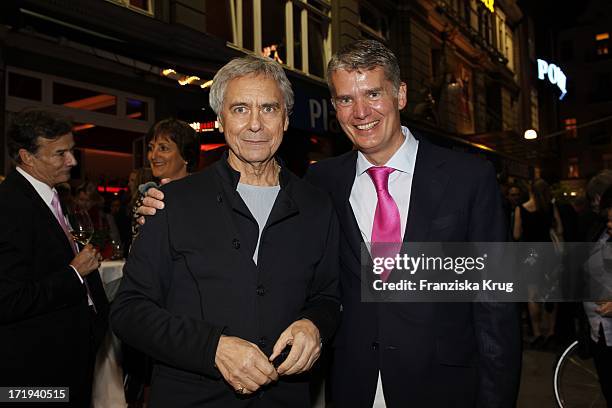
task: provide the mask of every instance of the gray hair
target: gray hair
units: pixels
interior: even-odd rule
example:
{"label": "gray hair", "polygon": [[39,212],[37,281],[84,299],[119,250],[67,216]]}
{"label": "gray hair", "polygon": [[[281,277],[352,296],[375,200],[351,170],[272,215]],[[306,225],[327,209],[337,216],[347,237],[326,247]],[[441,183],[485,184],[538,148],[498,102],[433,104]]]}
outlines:
{"label": "gray hair", "polygon": [[612,186],[612,170],[607,169],[602,171],[590,179],[588,183],[586,189],[587,195],[591,201],[597,197],[601,197],[608,187]]}
{"label": "gray hair", "polygon": [[380,42],[375,40],[358,40],[347,45],[340,49],[337,53],[333,55],[327,67],[326,75],[329,88],[333,91],[333,85],[331,81],[331,75],[334,71],[341,70],[351,71],[360,70],[371,70],[380,67],[383,69],[386,79],[391,82],[395,93],[397,93],[401,84],[399,64],[396,57],[392,51]]}
{"label": "gray hair", "polygon": [[287,115],[291,114],[294,103],[294,94],[290,83],[281,65],[277,62],[269,58],[250,55],[233,59],[219,70],[214,77],[209,96],[209,103],[214,112],[219,116],[222,110],[225,93],[227,85],[233,79],[249,75],[262,75],[275,81],[278,85],[283,96],[284,102],[286,109]]}

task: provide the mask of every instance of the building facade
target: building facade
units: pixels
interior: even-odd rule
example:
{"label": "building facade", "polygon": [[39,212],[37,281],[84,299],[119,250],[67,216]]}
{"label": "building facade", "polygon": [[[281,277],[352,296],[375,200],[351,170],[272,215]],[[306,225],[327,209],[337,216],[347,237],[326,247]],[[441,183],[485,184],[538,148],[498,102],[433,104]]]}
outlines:
{"label": "building facade", "polygon": [[559,166],[559,172],[567,190],[579,192],[583,189],[588,179],[603,169],[612,169],[612,43],[610,39],[612,34],[612,4],[608,1],[592,0],[572,25],[561,30],[556,48],[557,54],[567,73],[568,81],[568,92],[559,108],[558,122],[561,132],[556,136],[560,141],[561,146]]}
{"label": "building facade", "polygon": [[[131,169],[146,165],[143,137],[153,123],[170,115],[190,122],[200,131],[203,157],[223,143],[208,103],[208,88],[217,69],[233,57],[250,53],[269,56],[284,64],[297,98],[281,154],[296,172],[301,173],[311,161],[338,154],[351,148],[336,122],[325,80],[325,67],[334,50],[358,38],[375,38],[389,45],[398,55],[404,80],[408,86],[408,105],[402,114],[404,123],[440,144],[493,157],[499,171],[525,178],[529,174],[522,135],[524,130],[538,125],[532,84],[523,77],[528,39],[522,32],[526,20],[514,0],[399,0],[223,0],[8,0],[2,3],[0,22],[0,103],[2,127],[6,126],[9,114],[27,107],[43,107],[73,118],[81,165],[75,172],[74,178],[104,181],[126,178]],[[0,145],[0,166],[6,175],[10,167],[4,139]]]}

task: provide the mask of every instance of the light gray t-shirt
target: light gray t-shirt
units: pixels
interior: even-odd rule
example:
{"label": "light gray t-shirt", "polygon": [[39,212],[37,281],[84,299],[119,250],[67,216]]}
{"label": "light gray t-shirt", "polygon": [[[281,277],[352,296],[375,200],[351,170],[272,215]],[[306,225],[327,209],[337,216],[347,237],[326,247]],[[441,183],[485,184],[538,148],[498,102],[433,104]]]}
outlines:
{"label": "light gray t-shirt", "polygon": [[259,234],[257,244],[253,256],[254,263],[257,264],[259,244],[262,232],[265,226],[279,191],[280,191],[280,186],[257,186],[239,183],[237,187],[237,190],[243,200],[251,213],[257,221],[259,228]]}

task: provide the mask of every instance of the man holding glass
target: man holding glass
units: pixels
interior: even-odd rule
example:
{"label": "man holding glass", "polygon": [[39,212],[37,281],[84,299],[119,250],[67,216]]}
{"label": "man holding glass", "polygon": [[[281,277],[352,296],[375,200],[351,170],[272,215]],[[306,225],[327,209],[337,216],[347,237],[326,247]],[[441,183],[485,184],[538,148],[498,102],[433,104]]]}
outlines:
{"label": "man holding glass", "polygon": [[108,304],[97,269],[101,258],[97,250],[88,244],[79,252],[72,238],[55,186],[69,180],[71,170],[77,163],[73,153],[74,145],[71,123],[48,112],[32,110],[15,114],[8,135],[8,152],[17,167],[0,186],[0,294],[0,359],[2,366],[0,373],[0,386],[21,387],[43,386],[69,387],[69,406],[89,408],[96,349],[107,329]]}

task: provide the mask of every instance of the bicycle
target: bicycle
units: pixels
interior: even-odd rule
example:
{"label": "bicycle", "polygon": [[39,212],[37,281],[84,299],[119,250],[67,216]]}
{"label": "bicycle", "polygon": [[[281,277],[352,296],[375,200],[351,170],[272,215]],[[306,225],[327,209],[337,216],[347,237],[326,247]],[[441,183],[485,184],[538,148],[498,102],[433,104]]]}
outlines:
{"label": "bicycle", "polygon": [[553,379],[554,391],[557,404],[561,408],[606,408],[606,402],[601,391],[597,373],[593,362],[592,357],[584,358],[579,355],[579,342],[576,340],[565,349],[556,363]]}

